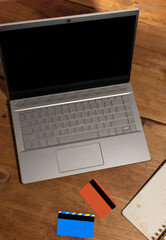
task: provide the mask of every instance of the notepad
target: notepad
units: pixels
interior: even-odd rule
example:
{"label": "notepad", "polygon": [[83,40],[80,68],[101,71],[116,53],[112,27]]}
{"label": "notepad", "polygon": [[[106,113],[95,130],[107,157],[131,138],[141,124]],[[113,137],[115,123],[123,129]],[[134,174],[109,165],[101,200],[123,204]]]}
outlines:
{"label": "notepad", "polygon": [[141,189],[123,210],[122,213],[136,228],[150,240],[166,240],[166,159],[162,164],[145,184]]}

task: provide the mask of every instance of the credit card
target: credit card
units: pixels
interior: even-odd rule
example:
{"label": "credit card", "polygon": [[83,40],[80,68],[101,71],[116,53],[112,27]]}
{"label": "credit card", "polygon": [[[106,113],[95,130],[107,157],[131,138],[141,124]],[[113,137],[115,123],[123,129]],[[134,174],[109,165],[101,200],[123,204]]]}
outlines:
{"label": "credit card", "polygon": [[92,179],[89,183],[84,186],[79,192],[80,194],[89,205],[101,219],[104,217],[115,208],[117,204],[116,203],[103,188],[96,179]]}
{"label": "credit card", "polygon": [[94,219],[95,215],[91,214],[79,213],[71,212],[67,212],[59,211],[58,214],[57,233],[57,235],[66,236],[78,237],[87,238],[93,238],[94,224]]}

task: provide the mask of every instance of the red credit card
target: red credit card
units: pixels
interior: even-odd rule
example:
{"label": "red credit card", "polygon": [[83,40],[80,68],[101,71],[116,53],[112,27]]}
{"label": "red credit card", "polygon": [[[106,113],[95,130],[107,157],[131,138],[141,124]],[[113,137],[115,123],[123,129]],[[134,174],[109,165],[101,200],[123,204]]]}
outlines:
{"label": "red credit card", "polygon": [[79,192],[80,194],[89,205],[101,219],[109,213],[112,209],[116,207],[117,204],[115,202],[109,195],[102,187],[96,179],[92,179],[89,183],[84,186]]}

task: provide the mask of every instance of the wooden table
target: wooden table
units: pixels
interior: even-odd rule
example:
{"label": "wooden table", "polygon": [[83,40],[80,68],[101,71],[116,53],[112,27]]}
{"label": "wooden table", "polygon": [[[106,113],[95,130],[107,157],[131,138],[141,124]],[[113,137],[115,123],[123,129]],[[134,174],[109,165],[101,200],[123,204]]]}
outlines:
{"label": "wooden table", "polygon": [[147,162],[83,174],[30,184],[22,185],[19,180],[15,150],[13,142],[12,129],[8,107],[7,92],[2,69],[0,67],[0,240],[42,240],[65,239],[76,239],[71,237],[61,237],[56,235],[57,217],[58,210],[93,213],[91,209],[77,192],[94,177],[98,180],[117,203],[117,207],[101,221],[96,215],[95,222],[94,239],[98,240],[102,239],[107,240],[144,240],[144,236],[140,233],[121,215],[121,211],[159,165],[166,157],[166,16],[166,5],[165,0],[155,0],[151,1],[145,0],[132,1],[118,0],[53,0],[55,1],[43,0],[0,0],[0,23],[11,22],[44,18],[109,10],[126,9],[140,7],[140,13],[132,71],[131,80],[134,90],[152,160]]}

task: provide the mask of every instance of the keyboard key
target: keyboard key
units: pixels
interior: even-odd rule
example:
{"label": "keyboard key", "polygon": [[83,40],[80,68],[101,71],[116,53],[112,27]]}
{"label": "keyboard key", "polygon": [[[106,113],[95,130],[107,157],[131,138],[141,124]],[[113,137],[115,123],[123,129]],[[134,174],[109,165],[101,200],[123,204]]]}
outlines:
{"label": "keyboard key", "polygon": [[84,109],[83,104],[82,103],[78,103],[77,108],[78,111],[83,111]]}
{"label": "keyboard key", "polygon": [[98,107],[97,103],[91,103],[91,108],[94,109],[98,108]]}
{"label": "keyboard key", "polygon": [[75,113],[68,115],[69,120],[74,120],[78,118],[76,116]]}
{"label": "keyboard key", "polygon": [[127,95],[124,95],[123,98],[124,103],[127,104],[129,103],[129,99]]}
{"label": "keyboard key", "polygon": [[32,113],[26,113],[26,119],[29,120],[34,119],[34,114]]}
{"label": "keyboard key", "polygon": [[61,107],[59,106],[54,109],[55,114],[57,114],[58,115],[63,113],[63,111]]}
{"label": "keyboard key", "polygon": [[31,143],[31,147],[34,148],[34,149],[42,147],[41,146],[41,145],[39,141],[34,141],[32,142]]}
{"label": "keyboard key", "polygon": [[111,101],[116,99],[116,97],[109,97],[108,99]]}
{"label": "keyboard key", "polygon": [[108,122],[109,121],[110,121],[114,119],[113,116],[114,115],[109,115],[106,117]]}
{"label": "keyboard key", "polygon": [[131,105],[125,105],[125,107],[126,111],[131,110]]}
{"label": "keyboard key", "polygon": [[126,119],[120,119],[122,120],[117,120],[112,122],[112,126],[114,127],[115,126],[120,126],[127,125],[128,124],[128,120]]}
{"label": "keyboard key", "polygon": [[66,115],[62,115],[61,118],[62,121],[67,121],[68,120],[68,116]]}
{"label": "keyboard key", "polygon": [[[78,133],[83,132],[83,130],[82,126],[77,127],[75,129],[77,134]],[[71,132],[74,133],[76,132]],[[70,132],[70,129],[69,130]]]}
{"label": "keyboard key", "polygon": [[93,117],[92,119],[93,123],[96,123],[100,121],[99,117]]}
{"label": "keyboard key", "polygon": [[128,133],[131,132],[130,127],[131,126],[125,126],[124,128],[123,126],[123,131],[124,133]]}
{"label": "keyboard key", "polygon": [[123,128],[122,127],[118,127],[117,129],[116,127],[116,130],[118,134],[122,134],[123,132]]}
{"label": "keyboard key", "polygon": [[98,107],[101,108],[105,107],[103,100],[102,99],[98,101]]}
{"label": "keyboard key", "polygon": [[31,121],[22,121],[21,124],[22,129],[23,128],[32,126],[31,125]]}
{"label": "keyboard key", "polygon": [[69,106],[65,105],[64,106],[63,104],[62,109],[63,114],[70,114],[71,113],[70,108]]}
{"label": "keyboard key", "polygon": [[77,119],[82,118],[82,113],[80,112],[76,113],[75,114],[75,118]]}
{"label": "keyboard key", "polygon": [[23,137],[24,141],[30,141],[38,139],[37,138],[37,134],[27,134],[29,135],[24,135]]}
{"label": "keyboard key", "polygon": [[77,120],[73,120],[70,122],[64,122],[64,127],[67,128],[71,127],[72,126],[76,126],[78,124]]}
{"label": "keyboard key", "polygon": [[107,100],[108,101],[105,101],[106,108],[107,107],[112,106],[112,102]]}
{"label": "keyboard key", "polygon": [[[33,125],[36,125],[40,124],[40,125],[48,123],[46,122],[46,118],[41,118],[38,120],[33,121],[37,123],[36,124]],[[36,122],[40,122],[38,123]]]}
{"label": "keyboard key", "polygon": [[110,135],[116,135],[116,129],[114,128],[110,128],[109,131]]}
{"label": "keyboard key", "polygon": [[78,131],[74,128],[69,128],[69,134],[73,134],[77,132]]}
{"label": "keyboard key", "polygon": [[60,131],[58,130],[54,130],[54,136],[56,136],[56,137],[60,135]]}
{"label": "keyboard key", "polygon": [[66,143],[78,141],[83,141],[93,139],[98,137],[98,133],[96,132],[88,132],[84,133],[78,134],[66,136],[59,138],[59,141],[61,144]]}
{"label": "keyboard key", "polygon": [[98,129],[97,124],[91,124],[93,125],[89,125],[90,130],[93,131]]}
{"label": "keyboard key", "polygon": [[109,136],[109,131],[107,130],[100,130],[99,132],[99,136],[102,137],[104,137]]}
{"label": "keyboard key", "polygon": [[90,131],[90,125],[84,125],[83,127],[83,131],[86,131],[84,132],[89,131]]}
{"label": "keyboard key", "polygon": [[30,142],[25,142],[24,145],[25,150],[27,150],[31,149],[31,147]]}
{"label": "keyboard key", "polygon": [[124,118],[128,117],[127,116],[125,112],[120,112],[122,113],[115,113],[113,114],[114,118],[115,119]]}
{"label": "keyboard key", "polygon": [[48,112],[49,111],[43,110],[41,112],[41,116],[43,117],[47,117],[49,115]]}
{"label": "keyboard key", "polygon": [[[71,126],[74,127],[74,126],[78,126],[79,122],[78,124],[78,120],[72,120],[71,122]],[[70,127],[70,126],[69,122],[64,122],[64,127],[66,128]]]}
{"label": "keyboard key", "polygon": [[33,128],[31,127],[25,127],[27,128],[23,128],[22,131],[23,134],[28,134],[33,133]]}
{"label": "keyboard key", "polygon": [[128,119],[129,123],[130,124],[136,123],[135,122],[134,118],[130,118]]}
{"label": "keyboard key", "polygon": [[86,110],[90,109],[88,108],[88,104],[87,103],[83,103],[83,106],[85,110]]}
{"label": "keyboard key", "polygon": [[41,147],[47,147],[48,145],[48,140],[41,140],[40,143]]}
{"label": "keyboard key", "polygon": [[61,125],[60,122],[56,122],[58,123],[54,124],[55,128],[58,129],[59,129]]}
{"label": "keyboard key", "polygon": [[112,105],[115,106],[123,104],[123,102],[121,98],[117,98],[119,99],[112,100]]}
{"label": "keyboard key", "polygon": [[128,111],[130,112],[127,112],[127,116],[130,117],[134,116],[133,115],[132,111]]}
{"label": "keyboard key", "polygon": [[117,108],[115,107],[110,107],[110,112],[112,113],[117,112]]}
{"label": "keyboard key", "polygon": [[54,114],[54,107],[49,107],[48,110],[48,114],[49,116],[53,116]]}
{"label": "keyboard key", "polygon": [[69,134],[69,130],[67,129],[62,129],[61,132],[62,135],[66,135]]}
{"label": "keyboard key", "polygon": [[93,119],[92,118],[88,118],[84,121],[86,121],[86,124],[89,124],[93,123]]}
{"label": "keyboard key", "polygon": [[85,120],[83,119],[78,119],[78,125],[84,125],[85,124]]}
{"label": "keyboard key", "polygon": [[96,111],[97,115],[102,115],[104,113],[103,110],[104,109],[97,109]]}
{"label": "keyboard key", "polygon": [[89,112],[90,116],[92,116],[92,117],[97,115],[97,114],[96,110],[92,110],[91,112],[90,110],[90,114]]}
{"label": "keyboard key", "polygon": [[53,139],[48,139],[48,146],[58,145],[56,144],[58,144],[58,140],[55,138],[51,138]]}
{"label": "keyboard key", "polygon": [[34,111],[34,119],[40,118],[41,116],[41,112],[40,111],[36,111],[35,113]]}
{"label": "keyboard key", "polygon": [[89,102],[89,100],[86,105],[84,107],[85,110],[91,110],[91,106]]}
{"label": "keyboard key", "polygon": [[125,111],[125,107],[123,106],[117,106],[117,108],[118,112]]}
{"label": "keyboard key", "polygon": [[104,108],[103,110],[104,114],[110,114],[110,108]]}
{"label": "keyboard key", "polygon": [[131,132],[133,132],[137,131],[136,126],[135,124],[130,126]]}
{"label": "keyboard key", "polygon": [[102,123],[98,123],[97,125],[98,129],[100,129],[104,128],[104,124]]}
{"label": "keyboard key", "polygon": [[105,128],[110,128],[111,127],[111,123],[109,122],[105,122],[104,124]]}
{"label": "keyboard key", "polygon": [[21,121],[25,121],[26,120],[25,113],[24,112],[20,112],[19,115],[20,122]]}
{"label": "keyboard key", "polygon": [[106,121],[106,116],[101,116],[99,117],[101,122],[102,122]]}
{"label": "keyboard key", "polygon": [[49,130],[49,126],[47,125],[43,125],[42,127],[42,131],[48,131]]}
{"label": "keyboard key", "polygon": [[32,120],[30,121],[32,126],[36,126],[40,124],[38,119],[34,119],[36,120]]}
{"label": "keyboard key", "polygon": [[83,119],[84,118],[91,116],[90,115],[88,111],[84,112],[82,112]]}
{"label": "keyboard key", "polygon": [[122,102],[122,96],[116,96],[116,100]]}
{"label": "keyboard key", "polygon": [[[55,136],[54,133],[54,131],[48,131],[47,134],[47,138],[51,138]],[[61,129],[61,131],[62,131],[62,130]]]}
{"label": "keyboard key", "polygon": [[45,134],[43,133],[39,133],[38,135],[38,139],[44,139],[45,138]]}

